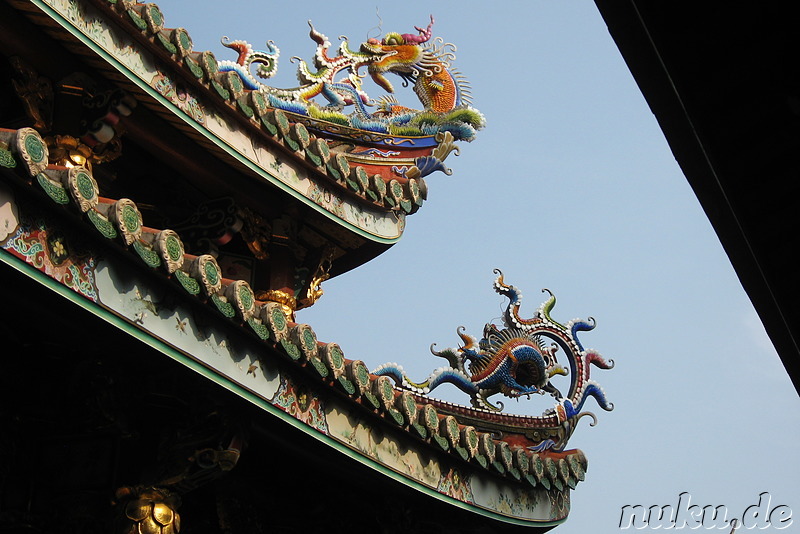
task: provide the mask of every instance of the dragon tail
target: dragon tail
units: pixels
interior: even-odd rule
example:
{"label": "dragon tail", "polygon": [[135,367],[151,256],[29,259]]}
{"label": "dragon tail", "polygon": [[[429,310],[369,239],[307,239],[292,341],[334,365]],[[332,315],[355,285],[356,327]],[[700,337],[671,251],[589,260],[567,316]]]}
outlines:
{"label": "dragon tail", "polygon": [[604,390],[595,382],[590,380],[584,388],[577,405],[576,412],[580,411],[588,397],[594,397],[600,407],[607,411],[612,411],[614,406],[613,404],[607,400]]}
{"label": "dragon tail", "polygon": [[421,382],[416,382],[409,379],[400,365],[396,363],[387,363],[381,365],[372,371],[372,374],[380,376],[387,376],[393,379],[398,386],[408,389],[417,393],[424,394],[428,393],[443,383],[451,383],[463,391],[469,394],[474,394],[478,391],[477,387],[464,372],[454,368],[443,367],[435,370],[429,375],[427,379]]}

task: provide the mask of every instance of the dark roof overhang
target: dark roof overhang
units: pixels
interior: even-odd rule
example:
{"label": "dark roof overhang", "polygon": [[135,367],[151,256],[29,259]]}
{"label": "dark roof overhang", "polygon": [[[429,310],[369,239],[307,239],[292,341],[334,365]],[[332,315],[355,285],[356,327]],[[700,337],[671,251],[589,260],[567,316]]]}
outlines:
{"label": "dark roof overhang", "polygon": [[792,257],[798,241],[794,227],[795,202],[800,186],[800,74],[797,68],[798,34],[793,20],[778,3],[734,4],[719,1],[697,2],[664,0],[628,1],[595,0],[599,11],[666,137],[676,159],[706,213],[796,387],[800,391],[800,285]]}

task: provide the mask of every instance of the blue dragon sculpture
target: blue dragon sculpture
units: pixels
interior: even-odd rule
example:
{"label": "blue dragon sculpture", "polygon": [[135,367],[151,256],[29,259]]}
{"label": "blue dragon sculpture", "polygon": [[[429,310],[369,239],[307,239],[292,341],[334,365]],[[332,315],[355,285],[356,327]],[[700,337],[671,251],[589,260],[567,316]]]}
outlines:
{"label": "blue dragon sculpture", "polygon": [[[555,296],[546,290],[550,296],[530,319],[521,318],[518,311],[523,297],[516,287],[505,284],[501,271],[495,270],[497,277],[494,283],[494,290],[510,300],[503,317],[504,329],[490,323],[485,326],[482,339],[478,340],[464,332],[463,326],[456,330],[464,346],[436,351],[432,345],[431,352],[436,356],[445,358],[449,365],[435,370],[423,382],[414,382],[407,377],[401,366],[395,363],[383,364],[374,370],[373,374],[391,377],[397,385],[420,394],[427,394],[442,383],[450,383],[470,395],[473,407],[497,411],[504,409],[502,402],[491,403],[488,397],[500,393],[512,399],[535,394],[551,394],[559,403],[550,413],[555,414],[560,423],[576,418],[588,397],[594,397],[602,409],[610,411],[613,407],[598,384],[590,379],[589,367],[590,363],[602,369],[613,369],[613,360],[606,360],[595,351],[584,349],[577,338],[577,332],[593,330],[595,321],[574,320],[563,326],[551,318],[550,313],[556,302]],[[557,375],[570,375],[570,389],[565,397],[549,380]],[[569,362],[569,369],[559,364],[556,356],[560,348]]]}

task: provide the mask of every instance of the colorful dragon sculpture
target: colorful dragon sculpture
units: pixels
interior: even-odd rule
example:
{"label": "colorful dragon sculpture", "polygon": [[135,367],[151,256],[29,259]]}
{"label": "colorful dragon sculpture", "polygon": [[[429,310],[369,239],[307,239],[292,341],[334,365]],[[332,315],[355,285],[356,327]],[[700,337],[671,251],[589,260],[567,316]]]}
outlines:
{"label": "colorful dragon sculpture", "polygon": [[[464,78],[450,67],[450,62],[455,59],[455,47],[438,39],[431,43],[433,16],[427,28],[415,27],[419,34],[388,33],[382,40],[372,38],[361,44],[358,51],[351,50],[344,36],[335,57],[328,56],[331,44],[326,36],[316,31],[310,21],[310,37],[317,45],[312,68],[300,58],[293,57],[298,63],[297,76],[300,86],[289,89],[274,88],[260,81],[269,79],[277,72],[280,49],[271,41],[267,42],[267,50],[255,50],[247,41],[223,39],[221,44],[238,52],[237,61],[224,60],[219,62],[220,71],[235,71],[248,89],[261,91],[272,106],[283,110],[369,131],[394,135],[433,135],[447,130],[457,140],[472,140],[485,123],[483,116],[470,105],[468,84]],[[405,84],[411,83],[423,106],[422,111],[397,105],[393,97],[387,96],[379,101],[372,100],[362,88],[361,67],[365,67],[371,78],[381,87],[391,93],[395,90],[384,74],[390,72],[400,76]],[[328,102],[322,107],[311,99],[322,96]],[[353,106],[353,112],[347,115],[343,112],[347,106]]]}
{"label": "colorful dragon sculpture", "polygon": [[[554,295],[548,291],[550,296],[530,319],[521,318],[518,311],[523,297],[518,289],[504,283],[503,274],[496,269],[497,278],[493,285],[496,292],[510,299],[503,318],[504,328],[500,329],[493,324],[487,324],[480,340],[465,334],[462,326],[456,331],[465,345],[436,352],[431,346],[432,354],[446,359],[449,365],[435,370],[423,382],[413,382],[405,374],[401,366],[395,363],[383,364],[374,370],[373,374],[392,377],[397,385],[420,394],[427,394],[442,383],[451,383],[471,396],[472,406],[498,411],[503,409],[502,403],[492,404],[487,398],[500,392],[510,398],[550,393],[559,403],[548,412],[556,415],[560,424],[581,416],[580,411],[588,397],[594,397],[602,409],[610,411],[613,407],[598,384],[590,379],[590,363],[605,370],[613,368],[613,360],[606,360],[593,350],[584,349],[577,337],[578,332],[591,330],[595,327],[593,319],[571,321],[564,326],[551,318],[550,313],[556,302]],[[566,397],[550,383],[550,379],[557,375],[570,375],[570,387]],[[569,364],[569,370],[557,362],[557,355],[560,348]]]}

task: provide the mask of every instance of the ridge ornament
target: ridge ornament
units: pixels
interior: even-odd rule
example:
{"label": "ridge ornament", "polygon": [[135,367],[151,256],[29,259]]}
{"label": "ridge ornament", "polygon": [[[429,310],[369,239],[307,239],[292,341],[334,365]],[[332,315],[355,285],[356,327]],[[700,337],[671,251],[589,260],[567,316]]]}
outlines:
{"label": "ridge ornament", "polygon": [[[580,411],[587,399],[592,396],[603,410],[611,411],[614,405],[606,399],[604,391],[590,376],[590,364],[603,369],[613,369],[614,360],[607,360],[594,350],[584,349],[577,336],[578,332],[592,330],[595,326],[594,319],[575,319],[562,326],[549,315],[556,302],[555,296],[547,290],[549,297],[538,309],[532,318],[524,319],[518,314],[523,294],[515,287],[505,283],[501,271],[495,268],[496,279],[493,285],[495,291],[509,299],[503,318],[503,328],[488,323],[480,340],[465,333],[462,326],[456,330],[464,345],[437,351],[431,346],[432,354],[446,359],[449,365],[435,370],[422,382],[414,382],[406,376],[401,366],[395,363],[386,363],[375,369],[372,374],[391,377],[399,387],[425,396],[442,383],[451,383],[469,395],[473,407],[500,412],[504,407],[502,402],[491,403],[488,398],[499,393],[511,398],[528,397],[533,394],[551,394],[558,403],[543,414],[542,419],[555,419],[568,430],[564,437],[568,438],[580,418],[587,414],[596,422],[595,414]],[[551,378],[558,375],[570,376],[569,391],[564,395],[550,382]],[[560,445],[550,441],[542,443],[542,450]],[[560,364],[557,357],[562,354],[569,367]],[[564,439],[559,441],[562,445],[566,443]]]}
{"label": "ridge ornament", "polygon": [[[406,136],[425,136],[448,133],[456,140],[472,141],[485,124],[484,116],[471,105],[469,82],[450,65],[455,58],[455,46],[445,42],[440,38],[432,39],[433,16],[426,28],[416,27],[418,34],[387,33],[382,40],[371,38],[352,51],[344,35],[334,58],[327,55],[332,46],[327,36],[317,31],[309,20],[311,39],[317,44],[312,66],[297,56],[290,59],[297,64],[298,87],[285,89],[273,87],[262,83],[277,73],[280,51],[273,41],[267,41],[265,50],[256,50],[247,41],[222,38],[222,44],[239,54],[236,60],[222,60],[217,63],[220,72],[235,73],[243,88],[258,92],[269,106],[288,112],[376,133]],[[392,73],[400,77],[404,86],[411,84],[424,109],[419,110],[399,105],[393,95],[394,87],[383,74]],[[365,68],[374,82],[389,93],[374,101],[363,89],[361,68]],[[322,96],[326,105],[319,104],[312,99]],[[347,115],[343,111],[351,106],[353,111]]]}

